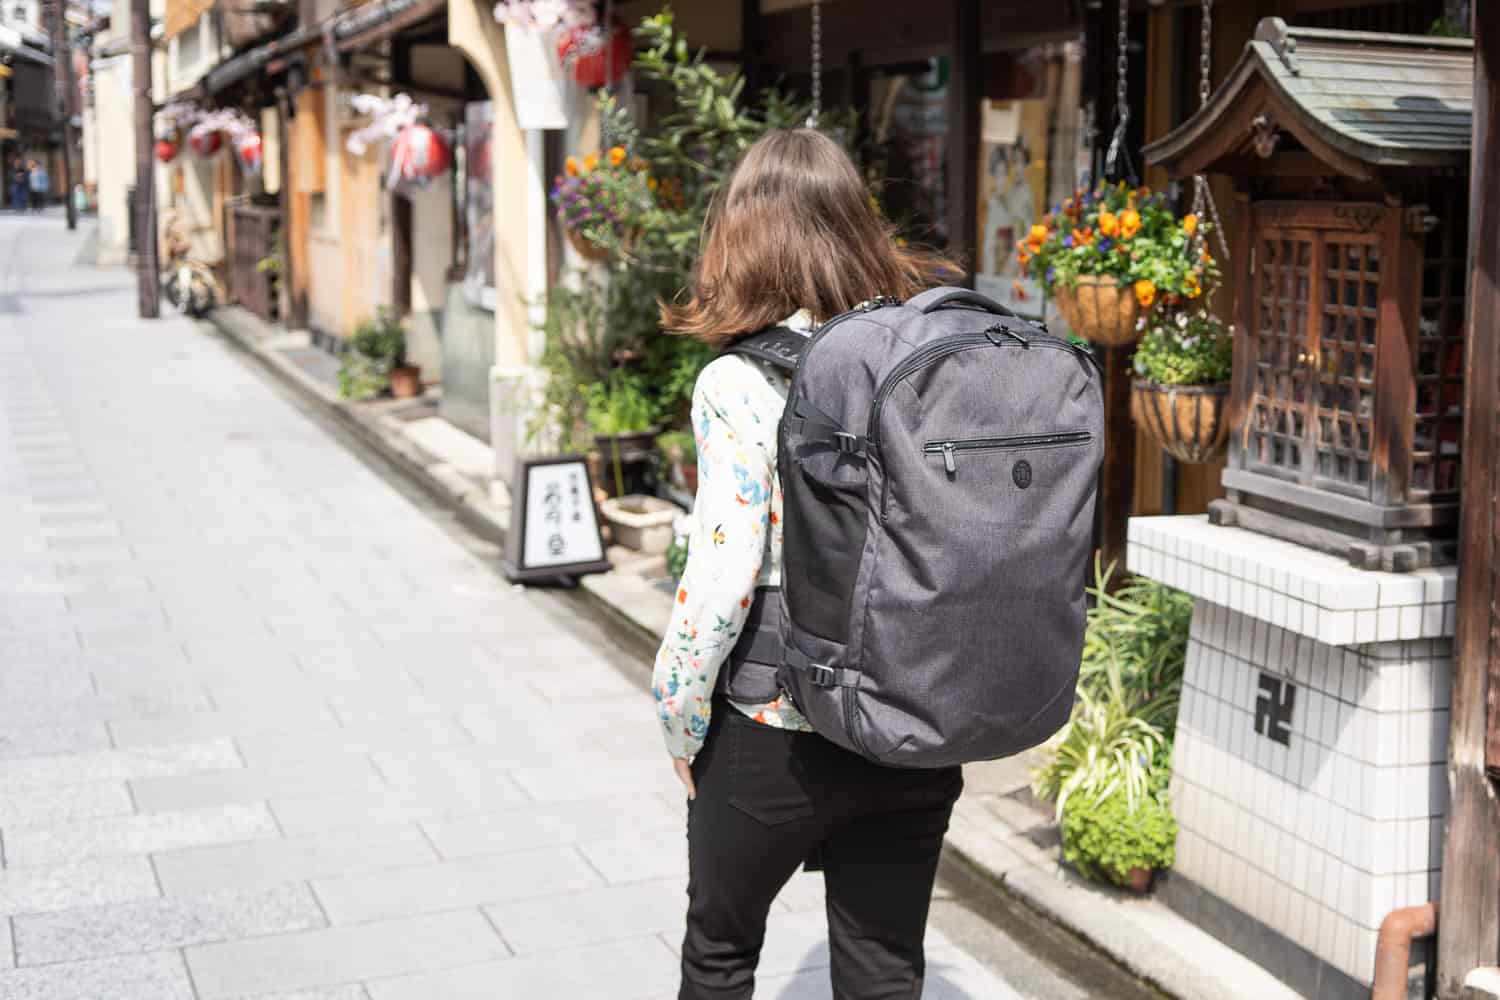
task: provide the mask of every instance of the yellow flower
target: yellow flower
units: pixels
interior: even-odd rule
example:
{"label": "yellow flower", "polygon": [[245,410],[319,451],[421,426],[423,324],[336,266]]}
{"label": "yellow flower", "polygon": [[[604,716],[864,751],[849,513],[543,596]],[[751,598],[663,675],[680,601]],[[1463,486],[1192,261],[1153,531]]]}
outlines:
{"label": "yellow flower", "polygon": [[609,150],[608,158],[611,166],[618,167],[626,158],[626,152],[624,148],[620,146],[615,146]]}
{"label": "yellow flower", "polygon": [[567,176],[572,177],[578,176],[580,169],[579,160],[574,156],[567,156],[565,163],[565,172]]}
{"label": "yellow flower", "polygon": [[1194,214],[1187,214],[1182,221],[1182,229],[1190,236],[1194,236],[1198,227],[1198,217]]}
{"label": "yellow flower", "polygon": [[1103,209],[1098,216],[1098,230],[1105,237],[1115,237],[1119,230],[1119,218],[1113,213]]}
{"label": "yellow flower", "polygon": [[1149,308],[1155,301],[1157,288],[1154,283],[1146,278],[1134,283],[1133,289],[1138,302],[1143,308]]}
{"label": "yellow flower", "polygon": [[1021,267],[1024,268],[1029,264],[1030,256],[1024,247],[1024,246],[1019,249],[1017,257],[1018,262]]}
{"label": "yellow flower", "polygon": [[657,179],[653,177],[648,177],[646,183],[648,190],[655,192],[659,187]]}
{"label": "yellow flower", "polygon": [[1119,221],[1121,238],[1129,240],[1140,232],[1142,225],[1141,217],[1135,209],[1128,209],[1120,215]]}
{"label": "yellow flower", "polygon": [[1093,241],[1093,230],[1087,226],[1081,229],[1075,228],[1072,232],[1075,247],[1087,246]]}
{"label": "yellow flower", "polygon": [[1189,274],[1185,280],[1184,287],[1186,296],[1191,299],[1198,298],[1202,293],[1202,288],[1198,276]]}
{"label": "yellow flower", "polygon": [[1035,253],[1040,251],[1048,236],[1048,230],[1045,225],[1035,224],[1030,227],[1026,242],[1031,252]]}
{"label": "yellow flower", "polygon": [[591,154],[584,157],[582,166],[584,171],[592,171],[597,167],[599,159],[598,154]]}

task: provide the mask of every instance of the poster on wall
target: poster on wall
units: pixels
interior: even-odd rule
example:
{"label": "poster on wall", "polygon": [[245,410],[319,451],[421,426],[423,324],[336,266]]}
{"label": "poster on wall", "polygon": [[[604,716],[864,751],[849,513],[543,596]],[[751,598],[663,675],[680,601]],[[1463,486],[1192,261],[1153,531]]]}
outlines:
{"label": "poster on wall", "polygon": [[466,228],[468,243],[467,268],[464,279],[464,292],[470,302],[488,310],[494,310],[496,297],[495,286],[494,234],[491,145],[493,101],[479,101],[466,104],[464,112],[465,134]]}
{"label": "poster on wall", "polygon": [[986,67],[987,89],[981,104],[976,289],[1025,316],[1053,323],[1059,321],[1040,284],[1027,275],[1018,258],[1017,243],[1024,239],[1031,225],[1072,190],[1078,140],[1078,105],[1082,63],[1075,46],[1045,46],[988,57],[998,64]]}
{"label": "poster on wall", "polygon": [[605,556],[591,479],[584,456],[571,455],[545,458],[524,458],[518,461],[515,476],[510,529],[507,535],[503,572],[513,582],[558,581],[571,584],[578,576],[609,571],[611,567]]}

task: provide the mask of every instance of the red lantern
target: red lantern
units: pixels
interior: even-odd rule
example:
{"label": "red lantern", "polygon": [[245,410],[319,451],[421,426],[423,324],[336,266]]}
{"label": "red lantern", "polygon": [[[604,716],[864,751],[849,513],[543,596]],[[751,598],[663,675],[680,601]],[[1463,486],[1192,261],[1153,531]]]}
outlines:
{"label": "red lantern", "polygon": [[409,183],[424,184],[448,169],[452,161],[451,153],[446,142],[439,133],[425,124],[419,123],[403,128],[394,139],[391,149],[391,172],[393,183]]}
{"label": "red lantern", "polygon": [[607,32],[600,26],[577,26],[563,31],[559,39],[557,50],[559,59],[579,84],[593,89],[617,83],[629,68],[633,57],[633,47],[630,32],[624,25],[616,24]]}
{"label": "red lantern", "polygon": [[243,168],[252,173],[258,172],[262,168],[263,154],[262,140],[259,133],[252,131],[244,134],[236,143],[236,152]]}
{"label": "red lantern", "polygon": [[189,134],[188,143],[194,154],[200,157],[208,157],[213,155],[221,148],[222,140],[220,133],[216,131],[193,129]]}
{"label": "red lantern", "polygon": [[166,164],[170,163],[175,159],[178,154],[179,149],[177,144],[171,140],[163,138],[157,141],[155,145],[155,154],[160,163]]}

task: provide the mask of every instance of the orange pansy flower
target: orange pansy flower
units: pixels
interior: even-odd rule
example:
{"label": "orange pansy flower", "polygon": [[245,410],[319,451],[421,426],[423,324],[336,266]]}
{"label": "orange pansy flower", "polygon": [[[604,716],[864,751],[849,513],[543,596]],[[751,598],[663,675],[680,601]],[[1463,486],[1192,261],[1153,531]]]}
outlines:
{"label": "orange pansy flower", "polygon": [[1133,289],[1139,304],[1143,307],[1149,308],[1155,301],[1157,289],[1154,283],[1147,279],[1142,279],[1134,283]]}

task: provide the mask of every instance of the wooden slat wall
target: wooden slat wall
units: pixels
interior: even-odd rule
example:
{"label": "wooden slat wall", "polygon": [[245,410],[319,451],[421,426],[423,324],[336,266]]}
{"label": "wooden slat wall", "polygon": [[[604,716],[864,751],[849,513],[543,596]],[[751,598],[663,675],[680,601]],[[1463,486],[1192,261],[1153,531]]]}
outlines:
{"label": "wooden slat wall", "polygon": [[213,7],[215,0],[167,0],[164,18],[164,37],[169,40],[194,25],[202,15]]}
{"label": "wooden slat wall", "polygon": [[1441,884],[1442,912],[1439,926],[1438,993],[1441,998],[1459,997],[1465,975],[1476,966],[1500,964],[1500,808],[1494,780],[1486,772],[1486,750],[1491,766],[1500,765],[1495,729],[1500,720],[1495,701],[1500,684],[1496,656],[1500,651],[1500,561],[1495,557],[1500,530],[1500,333],[1500,245],[1492,237],[1490,221],[1500,217],[1500,4],[1475,4],[1475,86],[1469,258],[1471,262],[1467,331],[1457,624],[1448,768],[1449,802]]}

